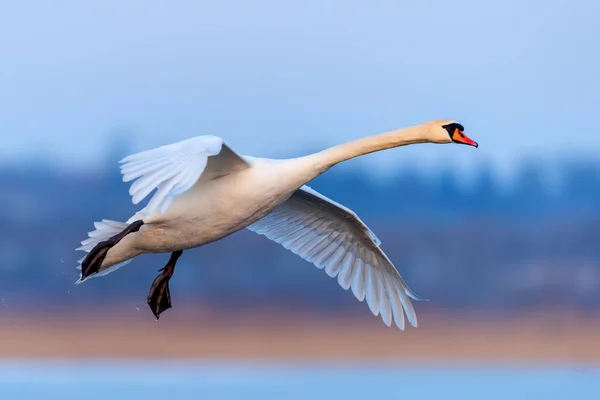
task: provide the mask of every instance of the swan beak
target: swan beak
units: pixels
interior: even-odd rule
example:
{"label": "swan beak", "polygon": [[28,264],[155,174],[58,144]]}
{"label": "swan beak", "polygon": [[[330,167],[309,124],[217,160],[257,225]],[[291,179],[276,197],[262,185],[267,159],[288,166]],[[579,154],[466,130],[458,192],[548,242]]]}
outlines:
{"label": "swan beak", "polygon": [[476,148],[478,147],[478,143],[474,141],[465,135],[464,132],[460,131],[459,129],[455,129],[454,134],[453,132],[452,140],[457,143],[463,144],[475,147]]}

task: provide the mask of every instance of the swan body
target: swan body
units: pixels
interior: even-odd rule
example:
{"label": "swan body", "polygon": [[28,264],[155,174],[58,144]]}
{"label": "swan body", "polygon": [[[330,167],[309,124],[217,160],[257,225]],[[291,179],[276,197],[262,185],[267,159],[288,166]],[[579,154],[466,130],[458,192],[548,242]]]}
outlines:
{"label": "swan body", "polygon": [[[223,139],[215,136],[200,136],[126,157],[120,162],[124,182],[133,182],[129,192],[135,205],[154,193],[146,206],[124,223],[107,220],[95,223],[95,228],[79,249],[89,254],[80,261],[82,272],[78,284],[90,278],[108,274],[123,266],[142,253],[173,253],[172,268],[182,251],[216,241],[245,228],[267,237],[322,269],[345,289],[350,289],[360,301],[366,300],[373,314],[380,315],[388,327],[394,320],[399,329],[404,329],[404,313],[413,326],[417,327],[417,318],[410,299],[421,300],[407,285],[380,246],[380,241],[354,212],[308,187],[307,183],[339,162],[383,149],[418,143],[460,143],[478,146],[465,136],[461,125],[453,121],[432,121],[424,124],[361,139],[330,148],[318,153],[292,159],[278,160],[238,155]],[[102,245],[106,248],[101,257],[92,256]],[[170,294],[166,285],[168,304],[165,308],[170,308]],[[96,268],[92,273],[88,267],[95,262]],[[125,232],[135,222],[135,231]],[[163,295],[157,302],[167,301]]]}

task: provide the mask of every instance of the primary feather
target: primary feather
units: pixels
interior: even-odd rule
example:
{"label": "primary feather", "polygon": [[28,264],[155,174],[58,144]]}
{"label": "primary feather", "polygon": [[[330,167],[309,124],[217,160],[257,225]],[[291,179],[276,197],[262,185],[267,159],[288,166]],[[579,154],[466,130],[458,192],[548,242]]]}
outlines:
{"label": "primary feather", "polygon": [[152,196],[145,209],[147,214],[164,213],[172,201],[174,197],[190,189],[198,180],[206,168],[208,161],[208,157],[218,155],[221,151],[224,142],[221,138],[214,136],[199,136],[187,140],[131,155],[121,160],[121,170],[124,182],[134,181],[129,190],[133,203],[137,204],[146,198],[150,193],[156,189],[156,193]]}
{"label": "primary feather", "polygon": [[390,326],[393,320],[399,329],[404,329],[404,312],[412,326],[417,326],[417,318],[410,299],[422,300],[406,284],[390,260],[380,248],[380,241],[375,235],[354,212],[317,192],[307,186],[303,186],[286,201],[265,217],[247,228],[274,241],[325,271],[331,277],[336,277],[340,286],[346,290],[351,288],[354,295],[360,302],[365,299],[373,315],[380,315],[385,324]]}

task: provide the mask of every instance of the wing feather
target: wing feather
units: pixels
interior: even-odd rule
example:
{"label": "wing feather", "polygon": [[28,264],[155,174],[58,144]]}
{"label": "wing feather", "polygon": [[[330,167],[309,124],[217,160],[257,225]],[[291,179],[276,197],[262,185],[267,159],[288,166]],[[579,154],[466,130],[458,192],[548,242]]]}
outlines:
{"label": "wing feather", "polygon": [[206,180],[215,179],[251,166],[243,157],[236,154],[221,138],[214,136],[200,136],[134,154],[124,158],[120,167],[124,182],[132,182],[129,191],[133,203],[138,204],[155,191],[144,210],[145,215],[165,212],[175,197],[187,191],[199,181],[201,177],[206,176]]}
{"label": "wing feather", "polygon": [[393,321],[400,330],[405,328],[405,314],[412,326],[417,326],[417,318],[410,299],[421,300],[406,284],[392,263],[380,247],[380,241],[355,213],[304,185],[285,202],[268,215],[247,228],[274,241],[325,271],[331,278],[337,278],[338,284],[345,290],[351,289],[354,296],[360,301],[366,300],[370,310],[375,315],[380,315],[384,323],[389,326]]}

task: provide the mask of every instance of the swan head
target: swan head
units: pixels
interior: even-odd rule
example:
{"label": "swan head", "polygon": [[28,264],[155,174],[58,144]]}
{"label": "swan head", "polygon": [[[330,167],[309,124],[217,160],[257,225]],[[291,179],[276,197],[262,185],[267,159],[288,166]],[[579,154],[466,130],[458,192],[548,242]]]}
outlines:
{"label": "swan head", "polygon": [[443,121],[435,121],[431,123],[432,125],[430,131],[433,140],[432,141],[436,143],[454,143],[472,146],[477,148],[479,144],[465,135],[463,125],[453,120],[445,120]]}

